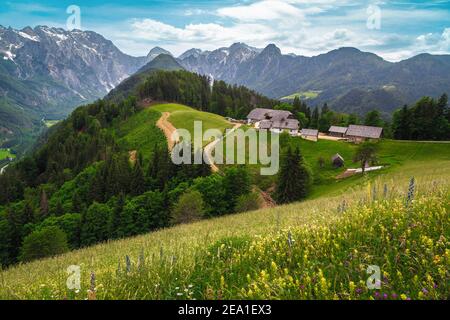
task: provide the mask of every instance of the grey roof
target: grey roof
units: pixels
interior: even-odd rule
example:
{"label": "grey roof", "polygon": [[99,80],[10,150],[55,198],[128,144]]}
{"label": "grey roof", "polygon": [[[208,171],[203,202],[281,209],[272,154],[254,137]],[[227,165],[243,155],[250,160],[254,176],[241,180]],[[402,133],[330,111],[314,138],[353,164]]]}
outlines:
{"label": "grey roof", "polygon": [[270,119],[275,120],[286,119],[293,115],[292,114],[292,113],[288,111],[282,110],[276,110],[260,108],[255,108],[257,109],[254,109],[248,114],[247,119],[258,120]]}
{"label": "grey roof", "polygon": [[301,135],[310,136],[316,136],[316,138],[319,134],[319,131],[316,129],[302,129],[301,131]]}
{"label": "grey roof", "polygon": [[332,132],[345,134],[347,132],[348,128],[348,127],[332,126],[329,128],[329,132]]}
{"label": "grey roof", "polygon": [[346,135],[349,136],[354,136],[366,138],[371,138],[376,139],[380,138],[383,130],[384,129],[380,127],[376,127],[357,125],[350,125],[347,131]]}
{"label": "grey roof", "polygon": [[344,158],[339,154],[335,154],[332,158],[333,163],[335,160],[340,159],[342,161],[344,161]]}
{"label": "grey roof", "polygon": [[272,125],[272,122],[268,120],[262,120],[259,125],[259,128],[262,129],[270,129]]}
{"label": "grey roof", "polygon": [[279,119],[281,120],[276,120],[272,122],[272,128],[281,129],[298,130],[299,128],[299,121],[295,119]]}

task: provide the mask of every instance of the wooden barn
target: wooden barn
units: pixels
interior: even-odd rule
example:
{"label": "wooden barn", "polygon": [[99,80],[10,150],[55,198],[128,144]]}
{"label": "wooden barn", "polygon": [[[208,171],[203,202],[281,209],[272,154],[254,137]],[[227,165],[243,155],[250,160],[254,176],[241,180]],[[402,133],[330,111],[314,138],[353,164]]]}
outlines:
{"label": "wooden barn", "polygon": [[339,137],[344,137],[348,129],[348,127],[332,126],[329,129],[329,134],[330,136]]}
{"label": "wooden barn", "polygon": [[346,138],[350,141],[357,143],[362,142],[368,140],[376,140],[381,138],[383,130],[383,128],[379,127],[375,127],[359,125],[350,125],[345,135]]}

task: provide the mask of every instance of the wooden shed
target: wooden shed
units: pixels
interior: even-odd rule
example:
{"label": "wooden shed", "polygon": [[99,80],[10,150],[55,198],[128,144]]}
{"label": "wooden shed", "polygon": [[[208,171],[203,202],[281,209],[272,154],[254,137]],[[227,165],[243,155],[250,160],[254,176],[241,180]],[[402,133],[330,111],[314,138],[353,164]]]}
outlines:
{"label": "wooden shed", "polygon": [[316,129],[302,129],[300,133],[300,136],[304,139],[317,142],[318,141],[319,131]]}
{"label": "wooden shed", "polygon": [[334,167],[339,168],[344,166],[345,162],[343,157],[339,154],[335,154],[332,158],[332,163]]}

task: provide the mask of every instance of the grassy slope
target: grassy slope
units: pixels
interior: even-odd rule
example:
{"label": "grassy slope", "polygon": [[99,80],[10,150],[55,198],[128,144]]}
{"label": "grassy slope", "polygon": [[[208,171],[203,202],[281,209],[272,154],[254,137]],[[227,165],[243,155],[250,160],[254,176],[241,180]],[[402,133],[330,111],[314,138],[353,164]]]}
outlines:
{"label": "grassy slope", "polygon": [[297,97],[301,99],[314,99],[318,97],[321,92],[319,91],[308,91],[304,92],[300,92],[292,94],[288,96],[282,97],[281,100],[292,100],[296,98]]}
{"label": "grassy slope", "polygon": [[[233,126],[221,116],[215,114],[204,112],[199,111],[182,105],[176,104],[163,104],[151,107],[151,109],[161,112],[167,112],[171,113],[169,120],[175,128],[180,129],[186,129],[190,132],[192,137],[194,132],[194,121],[202,121],[202,127],[204,132],[209,129],[217,129],[223,132],[228,128]],[[204,144],[205,145],[209,142],[205,141]]]}
{"label": "grassy slope", "polygon": [[11,154],[8,150],[4,149],[0,149],[0,160],[1,160],[5,159],[9,157],[15,158],[15,155]]}
{"label": "grassy slope", "polygon": [[[443,268],[443,248],[449,244],[437,242],[441,232],[448,239],[449,235],[448,216],[448,192],[431,202],[425,199],[418,201],[414,214],[405,212],[400,202],[389,203],[349,211],[356,221],[340,220],[343,215],[335,210],[344,199],[352,209],[358,202],[374,197],[372,191],[375,185],[381,196],[384,183],[388,186],[388,198],[404,199],[410,175],[417,176],[417,192],[425,192],[437,186],[448,188],[450,162],[440,160],[406,165],[398,172],[389,172],[378,181],[365,188],[346,193],[344,197],[324,197],[286,206],[224,217],[176,227],[133,238],[103,244],[57,257],[14,267],[0,274],[0,298],[33,298],[60,299],[64,297],[82,299],[86,298],[91,270],[95,272],[97,280],[97,298],[147,299],[152,298],[176,299],[178,291],[184,294],[183,288],[188,288],[196,298],[264,297],[273,298],[281,294],[287,298],[304,298],[309,297],[328,298],[339,292],[341,298],[359,298],[351,295],[351,281],[360,287],[359,281],[367,279],[364,267],[368,264],[378,264],[386,271],[391,282],[388,293],[408,294],[417,299],[418,291],[410,286],[430,288],[429,277],[439,282],[439,268]],[[65,285],[67,277],[65,270],[71,264],[82,266],[82,290],[77,294],[67,292]],[[289,260],[286,228],[291,228],[294,239],[300,244],[294,247],[299,266]],[[116,275],[119,260],[123,271],[126,254],[130,256],[133,262],[132,273]],[[322,271],[328,292],[315,292],[315,284]],[[311,283],[305,283],[308,290],[300,293],[295,281],[302,281],[302,274],[308,275]],[[142,251],[145,258],[146,267],[135,271],[138,257]],[[415,254],[407,257],[406,251],[399,252],[399,241],[406,241],[408,249]],[[407,226],[417,220],[420,227],[410,235]],[[384,237],[391,229],[396,226],[391,243],[386,243]],[[356,258],[343,267],[331,263],[348,261],[349,255]],[[412,277],[417,273],[419,277],[414,285]],[[415,217],[409,222],[402,217]],[[395,270],[402,271],[402,275],[395,274]],[[426,249],[429,244],[432,240],[432,248]],[[416,243],[410,241],[410,237],[415,239]],[[395,260],[399,254],[402,260]],[[372,228],[372,233],[365,228]]]}
{"label": "grassy slope", "polygon": [[119,142],[123,148],[130,150],[138,150],[142,155],[144,159],[148,159],[152,151],[156,144],[162,145],[167,143],[166,142],[164,135],[156,125],[157,120],[161,117],[161,112],[149,108],[138,112],[120,126],[114,133],[119,137]]}
{"label": "grassy slope", "polygon": [[[0,298],[41,298],[50,299],[73,298],[86,299],[91,269],[95,272],[97,279],[97,298],[143,299],[148,298],[178,298],[177,293],[190,284],[194,286],[191,290],[195,298],[268,297],[283,295],[287,298],[303,298],[307,297],[328,298],[333,296],[326,293],[316,294],[312,286],[303,296],[290,287],[281,286],[277,281],[278,267],[286,262],[286,247],[280,247],[286,234],[285,228],[291,228],[295,238],[307,246],[316,247],[315,230],[321,230],[323,237],[327,239],[327,232],[336,222],[337,230],[332,230],[333,234],[345,233],[362,240],[357,242],[338,238],[339,245],[351,246],[336,251],[335,262],[347,255],[353,250],[371,250],[370,256],[377,257],[376,263],[389,264],[389,271],[393,270],[391,257],[379,260],[386,253],[378,250],[384,247],[390,250],[398,246],[369,246],[376,235],[369,234],[350,221],[339,222],[340,215],[336,209],[344,200],[351,206],[372,196],[374,184],[379,197],[383,192],[383,184],[387,183],[390,199],[399,193],[404,197],[410,176],[418,177],[418,191],[423,192],[439,184],[447,190],[450,173],[450,157],[448,145],[382,141],[381,161],[391,165],[388,169],[362,177],[355,177],[339,183],[329,183],[327,176],[334,177],[336,169],[324,168],[322,184],[315,188],[312,200],[286,206],[224,217],[176,227],[129,239],[107,243],[69,253],[62,256],[17,266],[0,273]],[[177,105],[160,105],[142,111],[131,118],[115,132],[130,150],[136,149],[150,152],[153,144],[165,138],[155,124],[163,111],[194,112],[186,107]],[[351,158],[354,145],[325,141],[314,143],[298,139],[306,159],[314,167],[320,154],[326,159],[338,151],[346,158]],[[332,249],[327,241],[309,253],[310,259],[305,260],[301,270],[309,270],[312,277],[320,276],[317,266],[323,266],[326,270],[330,261],[328,252]],[[67,277],[65,270],[71,264],[80,265],[82,270],[82,290],[77,294],[67,292],[65,285]],[[142,251],[148,266],[130,274],[116,276],[119,260],[123,271],[126,254],[132,258],[134,268]],[[431,204],[422,203],[428,209],[416,212],[421,222],[424,212],[444,212],[448,209],[448,193]],[[333,277],[338,277],[345,286],[350,286],[349,279],[343,279],[338,269],[324,271],[329,290]],[[288,264],[284,282],[300,280],[302,275]],[[420,231],[436,240],[438,233],[430,229],[437,225],[436,220],[431,220]],[[401,211],[398,203],[392,203],[384,211],[390,220],[395,208]],[[436,217],[449,238],[447,221],[436,213]],[[334,292],[339,291],[343,298],[352,297],[350,291],[333,287]],[[364,272],[359,270],[350,273],[355,284]],[[375,218],[370,212],[379,212],[380,208],[363,212],[370,218]],[[435,266],[430,266],[434,276],[438,277]],[[372,261],[358,260],[358,264],[367,264]],[[432,251],[441,259],[442,251]],[[397,281],[395,289],[398,293],[401,283]],[[421,266],[421,281],[426,268]],[[263,270],[270,275],[260,277]],[[357,216],[360,209],[356,208],[353,214]],[[266,285],[275,289],[265,291]],[[221,274],[226,274],[226,278],[221,281]],[[277,267],[272,266],[271,255]],[[422,254],[420,247],[415,252]],[[230,256],[235,262],[230,265]],[[255,245],[260,249],[253,252]],[[439,204],[447,204],[443,209]],[[386,229],[393,226],[386,224]]]}

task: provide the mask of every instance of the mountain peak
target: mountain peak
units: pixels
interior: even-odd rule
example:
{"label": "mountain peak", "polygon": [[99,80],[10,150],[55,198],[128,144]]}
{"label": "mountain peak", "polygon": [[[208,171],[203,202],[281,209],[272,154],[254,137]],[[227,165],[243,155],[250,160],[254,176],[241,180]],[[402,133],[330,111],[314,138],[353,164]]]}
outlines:
{"label": "mountain peak", "polygon": [[151,70],[163,70],[170,71],[183,70],[183,68],[170,53],[166,54],[163,53],[158,55],[139,70],[137,73],[140,73],[145,72]]}
{"label": "mountain peak", "polygon": [[147,56],[149,58],[153,59],[162,54],[173,55],[170,52],[162,48],[157,46],[150,50],[150,51]]}
{"label": "mountain peak", "polygon": [[269,44],[262,52],[262,54],[266,54],[281,55],[281,50],[274,44]]}
{"label": "mountain peak", "polygon": [[178,59],[183,60],[192,56],[195,58],[199,56],[203,51],[201,49],[195,48],[193,48],[188,50],[179,56]]}

